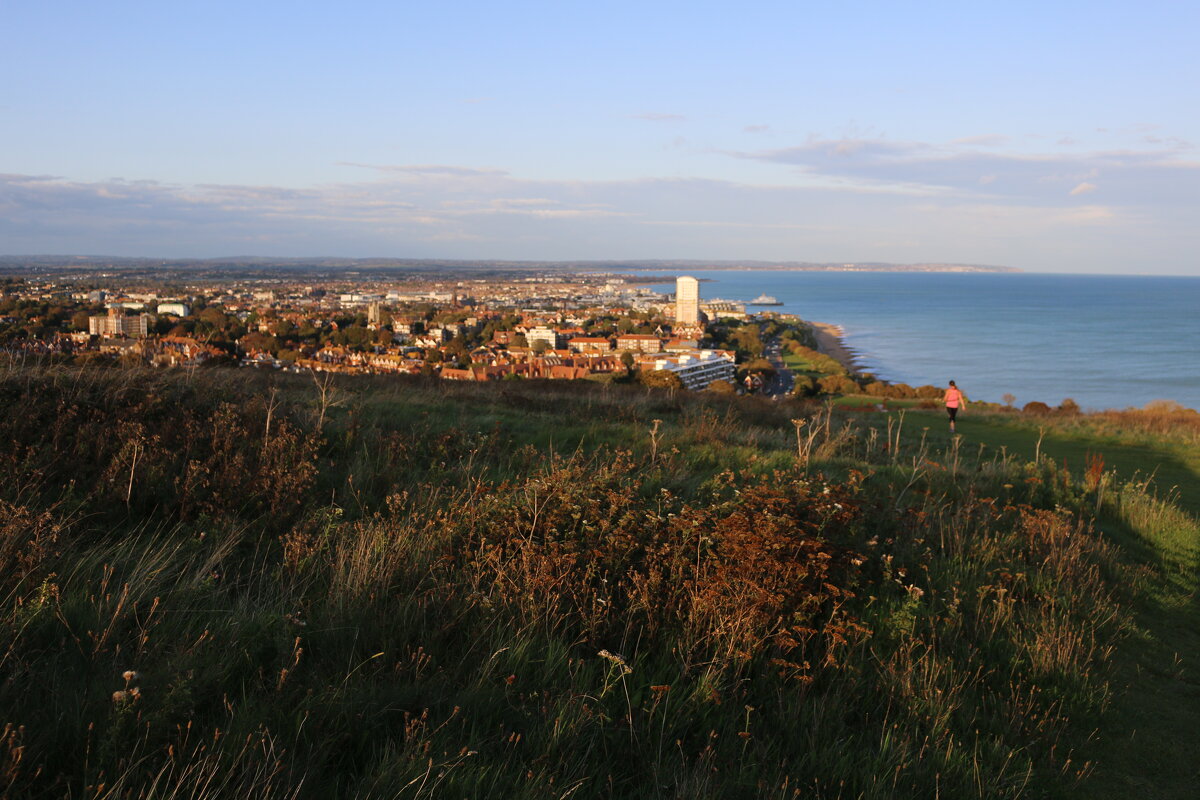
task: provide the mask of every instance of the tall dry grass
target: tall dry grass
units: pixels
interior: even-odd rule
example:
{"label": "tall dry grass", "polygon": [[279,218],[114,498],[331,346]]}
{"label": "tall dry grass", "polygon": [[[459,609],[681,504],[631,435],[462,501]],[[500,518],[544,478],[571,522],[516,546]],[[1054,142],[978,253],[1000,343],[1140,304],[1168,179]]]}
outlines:
{"label": "tall dry grass", "polygon": [[[1103,501],[1052,464],[978,459],[912,431],[878,436],[830,407],[673,397],[587,386],[452,387],[424,382],[344,381],[338,405],[326,405],[310,382],[221,372],[184,374],[12,369],[0,377],[0,397],[25,411],[0,420],[0,554],[5,568],[0,626],[0,710],[7,727],[0,763],[3,796],[162,797],[647,797],[1020,797],[1070,788],[1089,773],[1069,752],[1076,726],[1090,722],[1108,701],[1106,664],[1127,620],[1117,587],[1125,568],[1092,524],[1095,509],[1114,514],[1117,492]],[[1120,513],[1133,516],[1141,501],[1124,491]]]}

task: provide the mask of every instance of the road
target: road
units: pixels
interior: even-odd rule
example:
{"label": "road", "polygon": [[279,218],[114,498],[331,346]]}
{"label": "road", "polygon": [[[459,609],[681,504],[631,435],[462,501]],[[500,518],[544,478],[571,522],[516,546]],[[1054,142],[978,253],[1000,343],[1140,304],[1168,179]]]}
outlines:
{"label": "road", "polygon": [[781,341],[777,338],[772,338],[765,343],[764,356],[776,370],[776,376],[763,388],[763,394],[770,396],[785,396],[791,393],[795,384],[794,377],[792,373],[786,366],[783,360],[781,350]]}

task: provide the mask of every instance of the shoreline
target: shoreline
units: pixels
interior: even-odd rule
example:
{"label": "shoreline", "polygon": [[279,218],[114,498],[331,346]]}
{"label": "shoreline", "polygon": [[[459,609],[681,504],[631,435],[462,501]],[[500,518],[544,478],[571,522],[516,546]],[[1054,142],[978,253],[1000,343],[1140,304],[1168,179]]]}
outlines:
{"label": "shoreline", "polygon": [[862,367],[858,362],[859,354],[845,344],[844,337],[845,330],[839,325],[827,323],[808,321],[817,341],[817,350],[823,354],[832,357],[844,366],[850,373],[858,373],[862,371]]}

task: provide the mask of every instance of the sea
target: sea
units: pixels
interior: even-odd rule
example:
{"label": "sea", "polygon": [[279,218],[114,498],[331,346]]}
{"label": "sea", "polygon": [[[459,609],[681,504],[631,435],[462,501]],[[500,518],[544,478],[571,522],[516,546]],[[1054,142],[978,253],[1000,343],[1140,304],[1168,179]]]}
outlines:
{"label": "sea", "polygon": [[[1010,394],[1018,407],[1035,400],[1054,406],[1069,398],[1089,410],[1138,408],[1157,400],[1168,400],[1200,410],[1200,278],[1016,273],[704,271],[690,273],[700,280],[701,301],[720,298],[746,303],[764,294],[776,297],[782,306],[750,306],[747,310],[775,310],[842,327],[844,343],[857,353],[861,368],[889,381],[943,386],[953,378],[971,399],[1001,403]],[[647,284],[658,292],[674,292],[674,284]]]}

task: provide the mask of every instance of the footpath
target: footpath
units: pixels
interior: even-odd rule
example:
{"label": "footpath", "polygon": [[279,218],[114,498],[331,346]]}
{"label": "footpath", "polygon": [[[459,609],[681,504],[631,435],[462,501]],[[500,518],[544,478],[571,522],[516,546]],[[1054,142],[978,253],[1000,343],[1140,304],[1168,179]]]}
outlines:
{"label": "footpath", "polygon": [[[1112,518],[1101,519],[1099,529],[1121,548],[1137,593],[1132,634],[1120,642],[1113,657],[1112,704],[1096,722],[1097,729],[1075,749],[1073,763],[1092,762],[1095,770],[1073,795],[1091,800],[1195,800],[1200,797],[1200,537],[1200,474],[1177,453],[1160,452],[1136,445],[1106,445],[1049,437],[1041,445],[1044,456],[1082,468],[1086,452],[1103,452],[1107,463],[1126,477],[1155,473],[1157,485],[1175,495],[1180,512],[1156,514],[1139,525],[1140,532]],[[969,416],[958,424],[966,439],[1033,458],[1036,434]]]}
{"label": "footpath", "polygon": [[1092,742],[1082,748],[1080,755],[1099,764],[1092,779],[1086,783],[1084,796],[1092,798],[1138,798],[1172,800],[1200,798],[1200,629],[1200,526],[1194,517],[1165,524],[1160,536],[1144,537],[1105,522],[1101,527],[1122,545],[1132,562],[1149,566],[1156,571],[1136,609],[1134,634],[1119,645],[1115,658],[1114,700]]}

